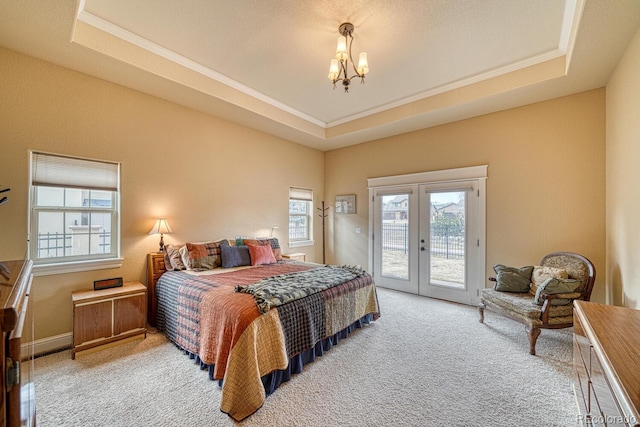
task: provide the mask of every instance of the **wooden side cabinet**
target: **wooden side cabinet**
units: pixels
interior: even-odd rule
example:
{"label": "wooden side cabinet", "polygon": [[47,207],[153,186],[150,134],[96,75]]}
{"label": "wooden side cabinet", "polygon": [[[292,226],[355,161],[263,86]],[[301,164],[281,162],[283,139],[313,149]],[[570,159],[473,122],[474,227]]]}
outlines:
{"label": "wooden side cabinet", "polygon": [[305,262],[306,260],[306,254],[301,252],[298,252],[294,253],[282,254],[282,257],[288,259],[300,261]]}
{"label": "wooden side cabinet", "polygon": [[146,324],[147,302],[146,287],[138,282],[128,282],[121,287],[99,290],[72,292],[73,314],[73,339],[72,360],[80,352],[130,338],[137,337],[146,338]]}

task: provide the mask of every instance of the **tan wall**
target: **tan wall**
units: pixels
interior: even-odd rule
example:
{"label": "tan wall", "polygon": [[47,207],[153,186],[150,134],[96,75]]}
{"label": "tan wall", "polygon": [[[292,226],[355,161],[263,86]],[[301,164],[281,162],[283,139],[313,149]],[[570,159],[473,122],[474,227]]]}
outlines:
{"label": "tan wall", "polygon": [[[24,258],[26,252],[28,195],[28,150],[36,150],[122,162],[122,268],[35,278],[32,293],[35,304],[36,339],[71,332],[71,291],[92,288],[93,279],[121,276],[125,279],[145,282],[146,253],[157,250],[159,237],[147,235],[157,217],[167,217],[175,234],[165,236],[166,244],[247,235],[267,235],[273,225],[278,225],[275,235],[286,245],[288,225],[288,186],[297,186],[313,189],[318,201],[323,193],[324,156],[321,152],[239,126],[175,104],[7,50],[0,49],[0,187],[11,187],[8,203],[0,207],[0,259]],[[316,260],[318,249],[304,247],[309,260]],[[315,241],[322,240],[318,228]]]}
{"label": "tan wall", "polygon": [[607,185],[606,211],[607,221],[607,281],[608,287],[607,298],[609,303],[640,309],[640,204],[638,193],[640,178],[640,77],[640,29],[636,34],[606,87],[606,104],[607,114],[606,125],[607,147],[606,151]]}
{"label": "tan wall", "polygon": [[[330,215],[328,242],[332,255],[328,262],[367,265],[368,207],[367,178],[396,175],[488,164],[487,197],[487,275],[493,273],[491,266],[496,263],[519,266],[538,262],[544,254],[554,251],[574,251],[585,255],[594,262],[598,275],[592,298],[597,301],[605,301],[605,90],[599,89],[570,96],[328,152],[325,158],[325,199],[332,202],[337,194],[357,194],[357,215]],[[362,227],[362,234],[355,234],[355,227]]]}

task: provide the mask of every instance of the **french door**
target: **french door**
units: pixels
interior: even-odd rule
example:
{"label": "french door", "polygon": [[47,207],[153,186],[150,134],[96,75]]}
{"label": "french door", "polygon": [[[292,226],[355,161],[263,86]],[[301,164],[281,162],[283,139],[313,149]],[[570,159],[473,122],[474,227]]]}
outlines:
{"label": "french door", "polygon": [[370,268],[378,286],[461,303],[475,305],[479,299],[479,289],[484,286],[484,239],[485,235],[484,218],[484,180],[474,179],[430,182],[372,188],[370,217],[372,236]]}

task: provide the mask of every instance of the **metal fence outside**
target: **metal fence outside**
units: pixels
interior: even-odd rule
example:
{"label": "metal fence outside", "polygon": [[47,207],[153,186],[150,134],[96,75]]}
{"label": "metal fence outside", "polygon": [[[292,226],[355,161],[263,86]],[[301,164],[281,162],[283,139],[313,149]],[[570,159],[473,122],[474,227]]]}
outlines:
{"label": "metal fence outside", "polygon": [[[106,253],[110,251],[110,232],[102,232],[97,234],[79,233],[68,234],[66,233],[46,233],[38,234],[37,238],[38,258],[48,258],[68,256],[72,255],[73,240],[74,236],[97,236],[99,239],[98,247],[99,249],[99,253]],[[86,253],[84,254],[75,254],[78,255],[87,255]]]}
{"label": "metal fence outside", "polygon": [[[465,225],[431,224],[430,239],[431,243],[430,251],[431,255],[436,256],[443,257],[447,259],[464,259],[465,251]],[[409,237],[408,230],[408,223],[382,223],[382,250],[401,251],[406,254],[408,250]]]}

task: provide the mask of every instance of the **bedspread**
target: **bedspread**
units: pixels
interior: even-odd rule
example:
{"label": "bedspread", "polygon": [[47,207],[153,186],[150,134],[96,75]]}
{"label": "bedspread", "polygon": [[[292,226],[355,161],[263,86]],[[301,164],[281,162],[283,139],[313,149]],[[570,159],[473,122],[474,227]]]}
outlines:
{"label": "bedspread", "polygon": [[[236,285],[248,285],[271,275],[313,269],[318,265],[299,263],[285,263],[246,270],[240,274],[228,273],[185,280],[173,298],[178,302],[176,316],[178,325],[174,342],[191,353],[199,356],[202,362],[213,366],[213,379],[222,379],[221,410],[237,420],[242,420],[261,407],[266,397],[261,377],[274,371],[286,369],[291,357],[311,348],[322,339],[332,336],[367,315],[379,316],[376,293],[371,276],[366,273],[353,279],[300,299],[275,307],[264,314],[260,313],[252,295],[233,292]],[[168,298],[169,292],[158,289],[158,298]],[[166,322],[167,330],[170,322]]]}

